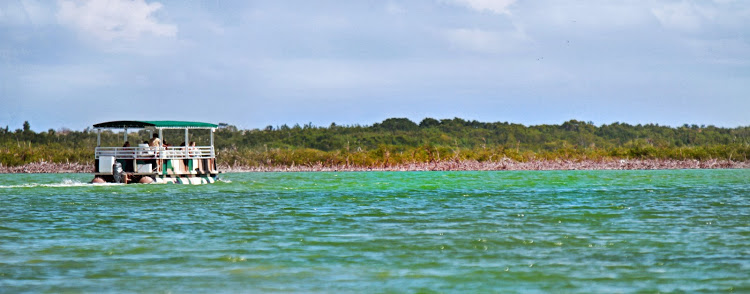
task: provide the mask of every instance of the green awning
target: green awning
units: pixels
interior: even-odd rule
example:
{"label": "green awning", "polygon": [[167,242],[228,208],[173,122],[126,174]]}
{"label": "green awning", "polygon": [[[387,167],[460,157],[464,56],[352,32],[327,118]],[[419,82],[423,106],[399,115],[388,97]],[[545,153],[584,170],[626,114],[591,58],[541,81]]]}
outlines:
{"label": "green awning", "polygon": [[217,128],[219,125],[202,122],[180,121],[110,121],[96,124],[95,123],[94,128],[109,128],[113,129],[136,128],[177,128],[182,129],[187,128],[196,129],[204,129]]}

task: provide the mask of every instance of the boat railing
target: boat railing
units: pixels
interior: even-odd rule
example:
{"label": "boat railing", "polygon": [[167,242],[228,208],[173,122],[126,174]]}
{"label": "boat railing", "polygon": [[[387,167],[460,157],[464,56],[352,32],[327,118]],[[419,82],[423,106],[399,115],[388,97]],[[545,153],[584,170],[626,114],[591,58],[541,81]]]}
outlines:
{"label": "boat railing", "polygon": [[140,146],[138,147],[96,147],[95,152],[95,158],[98,159],[103,156],[110,156],[119,159],[205,159],[215,158],[214,146],[199,146],[193,147],[189,146],[163,147],[146,147]]}

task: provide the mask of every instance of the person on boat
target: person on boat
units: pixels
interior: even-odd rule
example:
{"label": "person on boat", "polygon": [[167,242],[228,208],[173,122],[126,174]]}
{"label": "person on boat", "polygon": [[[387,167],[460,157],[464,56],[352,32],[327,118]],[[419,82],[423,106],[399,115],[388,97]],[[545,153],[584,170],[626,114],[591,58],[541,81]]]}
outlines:
{"label": "person on boat", "polygon": [[[122,150],[120,153],[120,154],[130,156],[132,156],[136,153],[132,150]],[[122,148],[127,148],[131,147],[130,143],[131,142],[127,141],[123,144]],[[126,161],[125,165],[126,171],[129,165]]]}
{"label": "person on boat", "polygon": [[[195,158],[200,156],[201,154],[197,147],[196,146],[196,142],[194,141],[190,141],[189,144],[188,149],[189,155],[191,158]],[[204,170],[203,164],[203,160],[196,160],[196,165],[194,171],[195,171],[199,173],[204,173],[203,168]]]}
{"label": "person on boat", "polygon": [[151,140],[149,142],[149,146],[152,147],[159,147],[162,145],[161,142],[157,133],[154,133]]}
{"label": "person on boat", "polygon": [[189,149],[189,154],[191,157],[197,154],[196,142],[194,141],[190,141],[189,144],[188,151]]}

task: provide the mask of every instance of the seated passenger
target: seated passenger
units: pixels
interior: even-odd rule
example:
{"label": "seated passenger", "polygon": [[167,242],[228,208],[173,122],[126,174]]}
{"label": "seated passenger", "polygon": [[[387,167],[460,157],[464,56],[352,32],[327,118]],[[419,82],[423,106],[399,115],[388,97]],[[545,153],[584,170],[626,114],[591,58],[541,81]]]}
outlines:
{"label": "seated passenger", "polygon": [[138,145],[138,156],[141,157],[147,157],[152,156],[154,155],[154,151],[150,150],[148,141],[143,141],[142,143]]}
{"label": "seated passenger", "polygon": [[[127,149],[120,152],[124,155],[131,156],[135,155],[133,154],[135,153],[131,150]],[[122,147],[125,148],[129,148],[130,146],[130,145],[129,141],[126,141],[123,145]]]}

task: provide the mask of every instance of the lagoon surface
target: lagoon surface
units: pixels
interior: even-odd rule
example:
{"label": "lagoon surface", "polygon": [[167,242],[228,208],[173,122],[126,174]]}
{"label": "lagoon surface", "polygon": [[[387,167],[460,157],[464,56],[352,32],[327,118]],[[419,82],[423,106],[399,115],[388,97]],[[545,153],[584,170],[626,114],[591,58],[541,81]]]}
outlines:
{"label": "lagoon surface", "polygon": [[523,292],[589,292],[593,293],[630,292],[750,292],[750,170],[668,170],[662,171],[376,172],[302,173],[231,173],[221,175],[221,183],[199,186],[161,185],[85,185],[93,176],[86,174],[0,174],[0,293],[29,292],[269,292],[340,293],[383,292]]}

